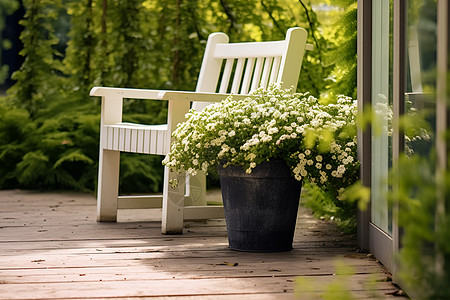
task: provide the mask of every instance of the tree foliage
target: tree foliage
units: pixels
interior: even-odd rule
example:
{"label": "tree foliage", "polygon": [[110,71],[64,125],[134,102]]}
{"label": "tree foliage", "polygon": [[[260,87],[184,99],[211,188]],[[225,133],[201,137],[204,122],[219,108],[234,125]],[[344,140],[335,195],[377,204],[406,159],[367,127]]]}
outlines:
{"label": "tree foliage", "polygon": [[50,96],[57,92],[59,86],[54,82],[58,80],[57,74],[62,68],[61,64],[55,58],[58,54],[53,47],[57,42],[51,22],[57,18],[57,13],[56,8],[60,3],[50,0],[36,1],[31,0],[23,2],[27,8],[25,18],[19,23],[25,27],[20,36],[24,47],[20,54],[25,57],[24,62],[19,70],[14,73],[12,78],[18,82],[9,90],[9,94],[14,97],[14,101],[17,106],[25,108],[33,119],[39,113],[39,109],[45,107]]}
{"label": "tree foliage", "polygon": [[[7,50],[11,47],[11,43],[9,40],[5,39],[1,36],[1,32],[5,29],[6,17],[12,14],[17,10],[19,6],[19,2],[16,0],[0,0],[0,50]],[[0,85],[4,82],[7,77],[9,69],[7,65],[2,65],[1,56],[0,58]]]}
{"label": "tree foliage", "polygon": [[331,92],[338,95],[341,94],[347,95],[355,99],[357,97],[356,93],[357,75],[356,69],[357,67],[356,53],[357,49],[357,1],[353,0],[332,1],[336,5],[340,5],[343,9],[343,13],[336,23],[335,25],[336,31],[335,36],[337,40],[336,44],[337,44],[336,48],[329,53],[328,60],[332,61],[335,67],[332,73],[335,77],[335,81],[331,86]]}

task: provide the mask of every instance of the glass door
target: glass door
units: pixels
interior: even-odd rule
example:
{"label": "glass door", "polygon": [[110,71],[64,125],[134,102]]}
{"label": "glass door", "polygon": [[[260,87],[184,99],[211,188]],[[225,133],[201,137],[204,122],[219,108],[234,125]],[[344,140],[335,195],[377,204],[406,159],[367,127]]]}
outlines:
{"label": "glass door", "polygon": [[391,163],[391,157],[392,121],[392,94],[391,89],[392,85],[391,46],[390,35],[391,23],[390,0],[374,1],[373,3],[374,7],[373,12],[373,24],[372,89],[372,109],[374,118],[372,124],[372,180],[371,184],[372,188],[371,222],[385,232],[390,234],[392,227],[392,223],[390,211],[386,196],[388,191],[388,186],[387,182],[389,167]]}
{"label": "glass door", "polygon": [[392,256],[392,207],[388,202],[387,196],[389,191],[388,178],[389,169],[392,163],[392,118],[393,114],[392,105],[392,69],[392,27],[392,0],[378,0],[372,2],[372,66],[371,107],[373,117],[372,121],[371,158],[371,198],[369,236],[369,247],[372,253],[389,269],[391,268]]}

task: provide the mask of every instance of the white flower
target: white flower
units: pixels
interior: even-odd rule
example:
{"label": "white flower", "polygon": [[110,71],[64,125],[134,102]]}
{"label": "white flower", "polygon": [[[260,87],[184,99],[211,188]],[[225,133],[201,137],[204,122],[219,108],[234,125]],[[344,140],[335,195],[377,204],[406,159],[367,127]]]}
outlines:
{"label": "white flower", "polygon": [[335,177],[343,177],[341,176],[345,173],[346,169],[344,165],[339,165],[337,169],[337,171],[336,169],[338,175]]}
{"label": "white flower", "polygon": [[316,163],[315,165],[317,169],[321,169],[322,168],[322,164],[320,163]]}
{"label": "white flower", "polygon": [[317,155],[316,157],[316,161],[321,162],[323,159],[324,158],[320,155]]}
{"label": "white flower", "polygon": [[255,157],[256,159],[256,154],[252,153],[249,153],[245,158],[247,159],[245,160],[253,161],[254,159]]}
{"label": "white flower", "polygon": [[272,140],[272,136],[268,135],[264,136],[261,140],[263,142],[270,142]]}
{"label": "white flower", "polygon": [[193,176],[195,176],[197,173],[197,171],[192,168],[190,168],[186,171]]}
{"label": "white flower", "polygon": [[303,134],[303,136],[306,132],[308,128],[309,127],[305,125],[301,125],[303,126],[296,127],[296,132],[300,134]]}
{"label": "white flower", "polygon": [[322,121],[320,120],[315,119],[311,121],[311,125],[314,127],[320,127],[318,126],[322,125]]}
{"label": "white flower", "polygon": [[231,130],[228,134],[228,136],[232,137],[236,135],[234,134],[236,134],[234,130]]}
{"label": "white flower", "polygon": [[272,135],[279,132],[278,128],[276,127],[270,127],[268,130],[268,134],[271,135]]}

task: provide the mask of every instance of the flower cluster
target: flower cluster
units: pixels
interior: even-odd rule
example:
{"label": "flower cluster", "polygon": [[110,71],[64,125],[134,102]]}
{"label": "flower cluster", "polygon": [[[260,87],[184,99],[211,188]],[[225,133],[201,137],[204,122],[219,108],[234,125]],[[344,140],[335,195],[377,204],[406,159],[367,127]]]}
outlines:
{"label": "flower cluster", "polygon": [[231,96],[219,103],[211,104],[200,112],[192,110],[186,115],[187,120],[179,125],[173,133],[174,140],[171,147],[171,151],[166,157],[163,163],[168,167],[194,175],[201,170],[208,173],[215,169],[220,163],[225,167],[231,164],[243,166],[248,174],[261,162],[273,159],[284,159],[298,181],[307,178],[320,185],[332,184],[336,187],[343,187],[355,180],[359,164],[356,158],[356,101],[340,95],[335,103],[323,104],[316,98],[307,94],[298,94],[274,86],[268,89],[259,89],[243,100],[234,100]]}

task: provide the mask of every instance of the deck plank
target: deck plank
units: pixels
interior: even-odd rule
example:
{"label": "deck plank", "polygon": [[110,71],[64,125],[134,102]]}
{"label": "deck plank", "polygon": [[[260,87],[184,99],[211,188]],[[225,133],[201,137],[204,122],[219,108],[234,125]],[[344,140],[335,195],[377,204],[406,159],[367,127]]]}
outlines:
{"label": "deck plank", "polygon": [[[185,222],[184,235],[161,235],[159,220],[159,212],[144,210],[122,212],[118,223],[96,223],[95,218],[96,205],[94,196],[88,194],[68,193],[40,193],[16,190],[0,191],[0,299],[145,299],[295,299],[295,289],[302,291],[298,299],[313,299],[326,292],[328,284],[340,280],[341,276],[336,276],[335,262],[339,260],[352,269],[351,279],[343,284],[343,288],[351,291],[355,299],[394,298],[389,293],[397,289],[389,280],[389,275],[378,262],[356,251],[354,238],[340,233],[333,223],[315,219],[304,209],[300,209],[293,250],[279,253],[251,253],[228,250],[225,224],[223,220],[210,220],[206,222]],[[307,281],[315,289],[309,290],[296,283],[298,277]]]}

